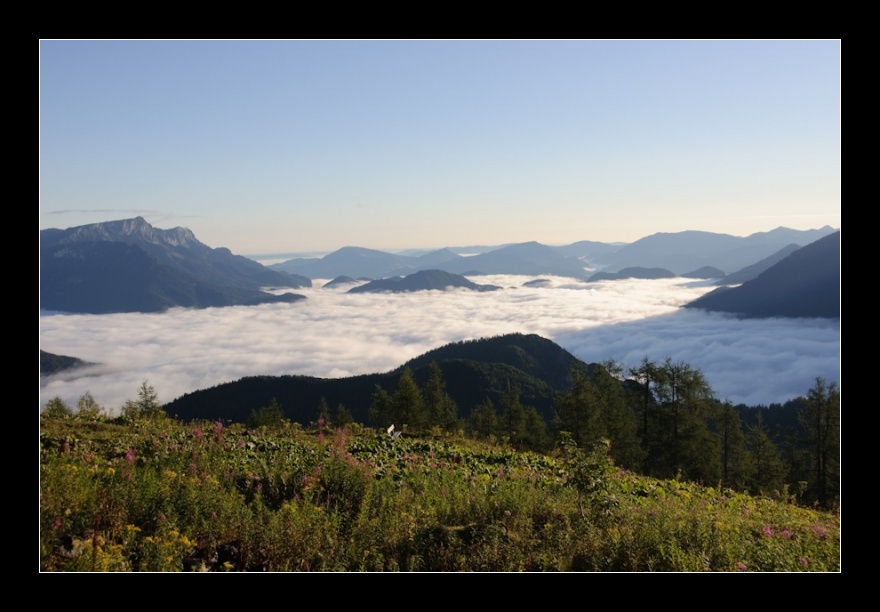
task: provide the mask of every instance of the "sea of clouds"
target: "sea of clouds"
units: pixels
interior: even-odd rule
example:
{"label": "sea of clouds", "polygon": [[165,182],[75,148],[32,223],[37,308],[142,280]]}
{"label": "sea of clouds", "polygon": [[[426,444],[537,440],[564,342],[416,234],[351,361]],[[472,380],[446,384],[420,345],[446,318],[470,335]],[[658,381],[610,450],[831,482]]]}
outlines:
{"label": "sea of clouds", "polygon": [[818,376],[840,385],[840,319],[776,319],[742,320],[730,316],[680,308],[684,304],[713,289],[707,282],[683,279],[631,280],[588,283],[550,276],[543,287],[523,287],[533,277],[496,275],[469,277],[475,283],[500,285],[504,290],[481,293],[464,290],[430,291],[401,294],[346,294],[347,288],[322,288],[324,281],[314,281],[312,288],[295,290],[309,299],[297,303],[202,309],[173,309],[161,314],[79,315],[40,312],[40,348],[52,353],[77,357],[98,365],[40,379],[40,407],[57,395],[72,406],[88,390],[108,412],[115,413],[126,400],[134,398],[143,379],[155,387],[163,403],[183,394],[247,376],[297,374],[334,378],[390,370],[419,355],[450,342],[515,332],[537,334],[552,340],[586,362],[617,361],[628,367],[637,365],[645,357],[660,362],[668,357],[702,370],[719,399],[752,405],[780,402],[805,394]]}

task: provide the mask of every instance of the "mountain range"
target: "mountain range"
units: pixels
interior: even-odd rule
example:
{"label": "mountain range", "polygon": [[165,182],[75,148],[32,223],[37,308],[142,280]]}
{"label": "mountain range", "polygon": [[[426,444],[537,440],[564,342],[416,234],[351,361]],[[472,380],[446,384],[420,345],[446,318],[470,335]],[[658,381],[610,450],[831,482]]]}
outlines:
{"label": "mountain range", "polygon": [[721,287],[689,303],[685,307],[732,313],[748,317],[820,317],[831,318],[840,317],[840,232],[837,231],[794,251],[753,278],[735,287]]}
{"label": "mountain range", "polygon": [[64,229],[48,229],[40,231],[40,309],[78,313],[159,312],[172,307],[204,307],[298,301],[305,297],[293,292],[264,290],[309,287],[315,278],[360,278],[374,281],[352,288],[352,292],[421,290],[452,286],[484,291],[493,287],[473,283],[463,276],[502,274],[535,276],[552,275],[592,281],[628,278],[663,278],[681,275],[696,278],[723,278],[725,285],[757,275],[794,250],[834,231],[830,227],[804,232],[782,228],[745,237],[691,231],[672,234],[656,234],[626,245],[582,241],[565,246],[550,247],[534,241],[495,247],[469,247],[484,251],[463,256],[454,247],[407,255],[347,246],[321,258],[301,258],[267,266],[223,248],[211,248],[197,240],[191,230],[179,227],[168,230],[157,229],[140,217]]}
{"label": "mountain range", "polygon": [[206,307],[295,301],[305,297],[290,292],[274,295],[261,290],[266,287],[279,288],[309,287],[310,279],[270,269],[248,258],[232,254],[227,248],[211,248],[198,241],[189,229],[179,227],[168,230],[154,228],[141,217],[132,219],[93,224],[65,229],[48,229],[40,231],[40,309],[56,311],[99,314],[117,312],[159,312],[172,307]]}
{"label": "mountain range", "polygon": [[[548,246],[535,241],[494,247],[471,247],[483,251],[466,256],[459,254],[456,248],[446,248],[417,255],[405,255],[351,246],[340,249],[320,258],[297,258],[267,266],[272,269],[301,275],[313,279],[334,278],[342,275],[375,279],[406,275],[421,270],[434,269],[467,276],[486,274],[554,275],[584,280],[631,278],[678,276],[705,278],[719,278],[777,255],[780,251],[808,244],[836,230],[826,226],[820,229],[803,231],[781,228],[744,237],[696,231],[651,235],[630,244],[612,244],[583,241],[564,246]],[[632,273],[639,270],[654,271]]]}

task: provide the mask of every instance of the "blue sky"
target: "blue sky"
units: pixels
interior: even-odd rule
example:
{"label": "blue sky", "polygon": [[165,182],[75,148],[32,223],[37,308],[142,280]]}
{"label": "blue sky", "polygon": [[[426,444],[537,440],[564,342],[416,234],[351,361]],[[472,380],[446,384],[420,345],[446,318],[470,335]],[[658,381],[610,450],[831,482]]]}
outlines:
{"label": "blue sky", "polygon": [[329,251],[348,245],[392,249],[536,241],[554,245],[586,240],[629,242],[653,233],[698,230],[744,235],[781,226],[797,229],[840,226],[840,41],[62,41],[40,41],[40,228],[73,226],[141,215],[158,228],[189,227],[202,242],[241,254]]}

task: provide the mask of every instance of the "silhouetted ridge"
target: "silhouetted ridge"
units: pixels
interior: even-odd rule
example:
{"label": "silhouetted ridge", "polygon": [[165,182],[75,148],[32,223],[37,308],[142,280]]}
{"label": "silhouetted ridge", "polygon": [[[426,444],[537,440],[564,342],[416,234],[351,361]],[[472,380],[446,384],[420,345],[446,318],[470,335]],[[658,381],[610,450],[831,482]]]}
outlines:
{"label": "silhouetted ridge", "polygon": [[689,303],[684,307],[734,313],[750,317],[819,317],[832,318],[840,316],[840,232],[838,231],[795,251],[751,280],[732,288],[720,288]]}

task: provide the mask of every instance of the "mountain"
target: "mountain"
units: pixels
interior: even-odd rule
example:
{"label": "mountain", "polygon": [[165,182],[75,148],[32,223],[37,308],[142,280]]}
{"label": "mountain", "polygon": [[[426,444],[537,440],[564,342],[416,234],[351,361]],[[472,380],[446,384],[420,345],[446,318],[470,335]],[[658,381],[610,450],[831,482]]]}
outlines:
{"label": "mountain", "polygon": [[572,258],[576,258],[588,265],[593,266],[604,266],[607,259],[622,248],[624,244],[603,243],[599,242],[585,240],[573,243],[569,245],[550,247],[555,251],[561,255]]}
{"label": "mountain", "polygon": [[513,388],[520,388],[522,404],[533,406],[548,420],[552,417],[554,394],[571,388],[570,372],[572,368],[588,368],[584,363],[551,341],[536,335],[510,334],[502,336],[452,343],[431,351],[409,361],[390,372],[335,379],[327,379],[305,376],[265,376],[249,377],[183,395],[165,406],[168,413],[184,420],[201,419],[228,419],[245,422],[252,411],[268,405],[272,398],[276,399],[289,419],[304,424],[316,420],[322,397],[331,408],[343,404],[358,422],[369,423],[369,407],[377,385],[393,394],[404,367],[411,367],[418,385],[424,385],[428,378],[431,363],[437,361],[447,385],[447,391],[457,404],[460,417],[467,417],[474,406],[490,398],[496,407],[501,405],[501,398]]}
{"label": "mountain", "polygon": [[576,278],[585,280],[588,276],[585,270],[585,264],[577,258],[562,255],[550,247],[534,241],[510,245],[488,252],[447,262],[441,266],[443,270],[458,274],[514,274],[534,276],[543,275],[555,275]]}
{"label": "mountain", "polygon": [[651,279],[674,278],[676,275],[670,271],[662,268],[627,267],[615,273],[602,271],[593,274],[586,280],[593,282],[604,280],[618,280],[635,278],[636,279]]}
{"label": "mountain", "polygon": [[819,229],[801,231],[781,228],[744,237],[698,231],[687,231],[675,233],[660,233],[645,237],[622,248],[605,258],[607,265],[602,272],[617,272],[626,267],[639,266],[663,267],[679,275],[706,266],[711,266],[727,272],[741,269],[774,254],[792,243],[803,246],[834,232],[830,226]]}
{"label": "mountain", "polygon": [[453,274],[440,270],[423,270],[403,277],[394,277],[375,280],[351,289],[346,293],[374,293],[389,292],[396,293],[429,290],[444,290],[450,288],[464,288],[480,292],[496,290],[501,288],[493,285],[482,285],[474,283],[463,276]]}
{"label": "mountain", "polygon": [[346,246],[319,259],[295,259],[269,266],[269,269],[302,275],[311,279],[332,278],[342,276],[378,278],[406,273],[414,270],[413,262],[418,258],[397,255],[377,250],[360,247]]}
{"label": "mountain", "polygon": [[719,279],[715,284],[722,286],[738,285],[755,278],[761,273],[782,260],[801,247],[799,245],[792,243],[768,257],[761,260],[753,264]]}
{"label": "mountain", "polygon": [[99,314],[117,312],[159,312],[171,307],[206,307],[295,301],[305,297],[291,293],[276,295],[261,291],[262,288],[293,288],[311,286],[311,281],[307,278],[271,270],[246,257],[235,255],[225,248],[211,248],[198,241],[189,229],[179,227],[168,230],[155,229],[141,217],[131,219],[100,223],[70,228],[40,230],[40,309]]}
{"label": "mountain", "polygon": [[302,275],[312,279],[325,278],[334,278],[341,275],[356,277],[383,278],[406,275],[416,271],[436,269],[455,274],[510,274],[533,275],[550,274],[581,279],[586,279],[585,262],[577,257],[561,254],[558,250],[536,242],[509,245],[470,256],[459,255],[449,248],[437,250],[417,256],[398,255],[359,247],[345,247],[318,259],[294,259],[268,266],[272,269]]}
{"label": "mountain", "polygon": [[702,279],[723,279],[726,275],[723,271],[713,266],[705,266],[693,271],[681,274],[681,276],[685,278]]}
{"label": "mountain", "polygon": [[334,278],[323,285],[322,288],[332,288],[339,287],[347,285],[357,284],[359,281],[349,276],[342,275]]}
{"label": "mountain", "polygon": [[737,287],[730,288],[722,287],[689,303],[685,307],[740,314],[747,317],[813,317],[836,318],[840,316],[840,232],[838,231],[798,249],[754,278]]}
{"label": "mountain", "polygon": [[40,349],[40,376],[47,376],[66,370],[95,365],[75,357],[54,354]]}

